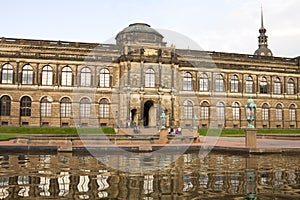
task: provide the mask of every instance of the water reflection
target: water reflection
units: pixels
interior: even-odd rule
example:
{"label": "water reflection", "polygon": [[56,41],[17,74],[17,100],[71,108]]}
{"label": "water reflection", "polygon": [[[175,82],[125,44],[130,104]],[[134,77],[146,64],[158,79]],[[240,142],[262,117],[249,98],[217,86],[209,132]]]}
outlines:
{"label": "water reflection", "polygon": [[[183,154],[173,163],[153,172],[126,173],[106,166],[90,155],[73,155],[69,154],[47,155],[5,155],[0,157],[0,199],[18,199],[22,198],[39,199],[57,199],[61,198],[66,199],[181,199],[240,199],[256,197],[260,199],[300,199],[300,159],[296,156],[270,155],[261,156],[257,155],[249,157],[211,153],[204,157],[196,153]],[[130,162],[136,162],[138,154],[132,154],[132,158],[112,154],[104,155],[109,162],[119,163],[124,166]],[[149,157],[145,162],[161,162],[160,166],[164,166],[163,162],[172,159],[173,154],[166,154],[156,158]]]}

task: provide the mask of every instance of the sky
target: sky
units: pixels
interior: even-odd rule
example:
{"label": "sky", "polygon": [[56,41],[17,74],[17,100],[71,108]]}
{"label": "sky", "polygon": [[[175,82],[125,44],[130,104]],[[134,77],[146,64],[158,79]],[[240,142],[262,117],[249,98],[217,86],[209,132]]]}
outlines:
{"label": "sky", "polygon": [[[143,22],[158,30],[166,30],[181,34],[193,41],[204,50],[222,52],[252,54],[258,47],[258,40],[260,23],[261,5],[263,6],[264,23],[269,39],[269,47],[275,56],[282,57],[295,57],[300,56],[300,0],[294,0],[172,0],[77,0],[53,0],[49,1],[35,0],[1,0],[1,20],[0,37],[53,40],[100,43],[105,43],[115,37],[117,33],[132,23]],[[182,46],[181,48],[191,48],[187,41],[186,47]]]}

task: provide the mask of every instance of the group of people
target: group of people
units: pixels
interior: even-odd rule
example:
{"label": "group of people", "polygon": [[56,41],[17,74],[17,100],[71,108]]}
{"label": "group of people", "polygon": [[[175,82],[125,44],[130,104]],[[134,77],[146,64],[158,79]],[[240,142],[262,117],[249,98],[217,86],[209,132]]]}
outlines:
{"label": "group of people", "polygon": [[177,134],[180,135],[182,134],[182,129],[179,127],[175,129],[172,128],[174,127],[169,127],[168,132],[171,136],[172,135],[176,134],[177,136]]}

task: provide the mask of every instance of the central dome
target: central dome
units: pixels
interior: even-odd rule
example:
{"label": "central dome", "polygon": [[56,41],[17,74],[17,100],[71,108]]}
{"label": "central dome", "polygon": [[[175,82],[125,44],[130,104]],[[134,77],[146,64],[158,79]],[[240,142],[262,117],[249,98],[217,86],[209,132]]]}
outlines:
{"label": "central dome", "polygon": [[127,27],[117,34],[116,39],[115,37],[117,45],[121,45],[140,44],[148,44],[161,45],[165,45],[163,42],[163,36],[149,25],[145,23],[133,23],[135,24],[131,24]]}

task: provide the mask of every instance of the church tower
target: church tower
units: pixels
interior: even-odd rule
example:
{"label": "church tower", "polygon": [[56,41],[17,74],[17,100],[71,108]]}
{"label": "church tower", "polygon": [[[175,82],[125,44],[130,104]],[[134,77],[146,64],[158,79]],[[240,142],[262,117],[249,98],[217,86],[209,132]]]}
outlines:
{"label": "church tower", "polygon": [[259,48],[255,51],[254,55],[267,56],[273,56],[272,52],[268,47],[268,36],[264,33],[266,33],[266,29],[264,28],[263,21],[263,11],[261,7],[261,28],[259,30],[260,36],[258,38]]}

